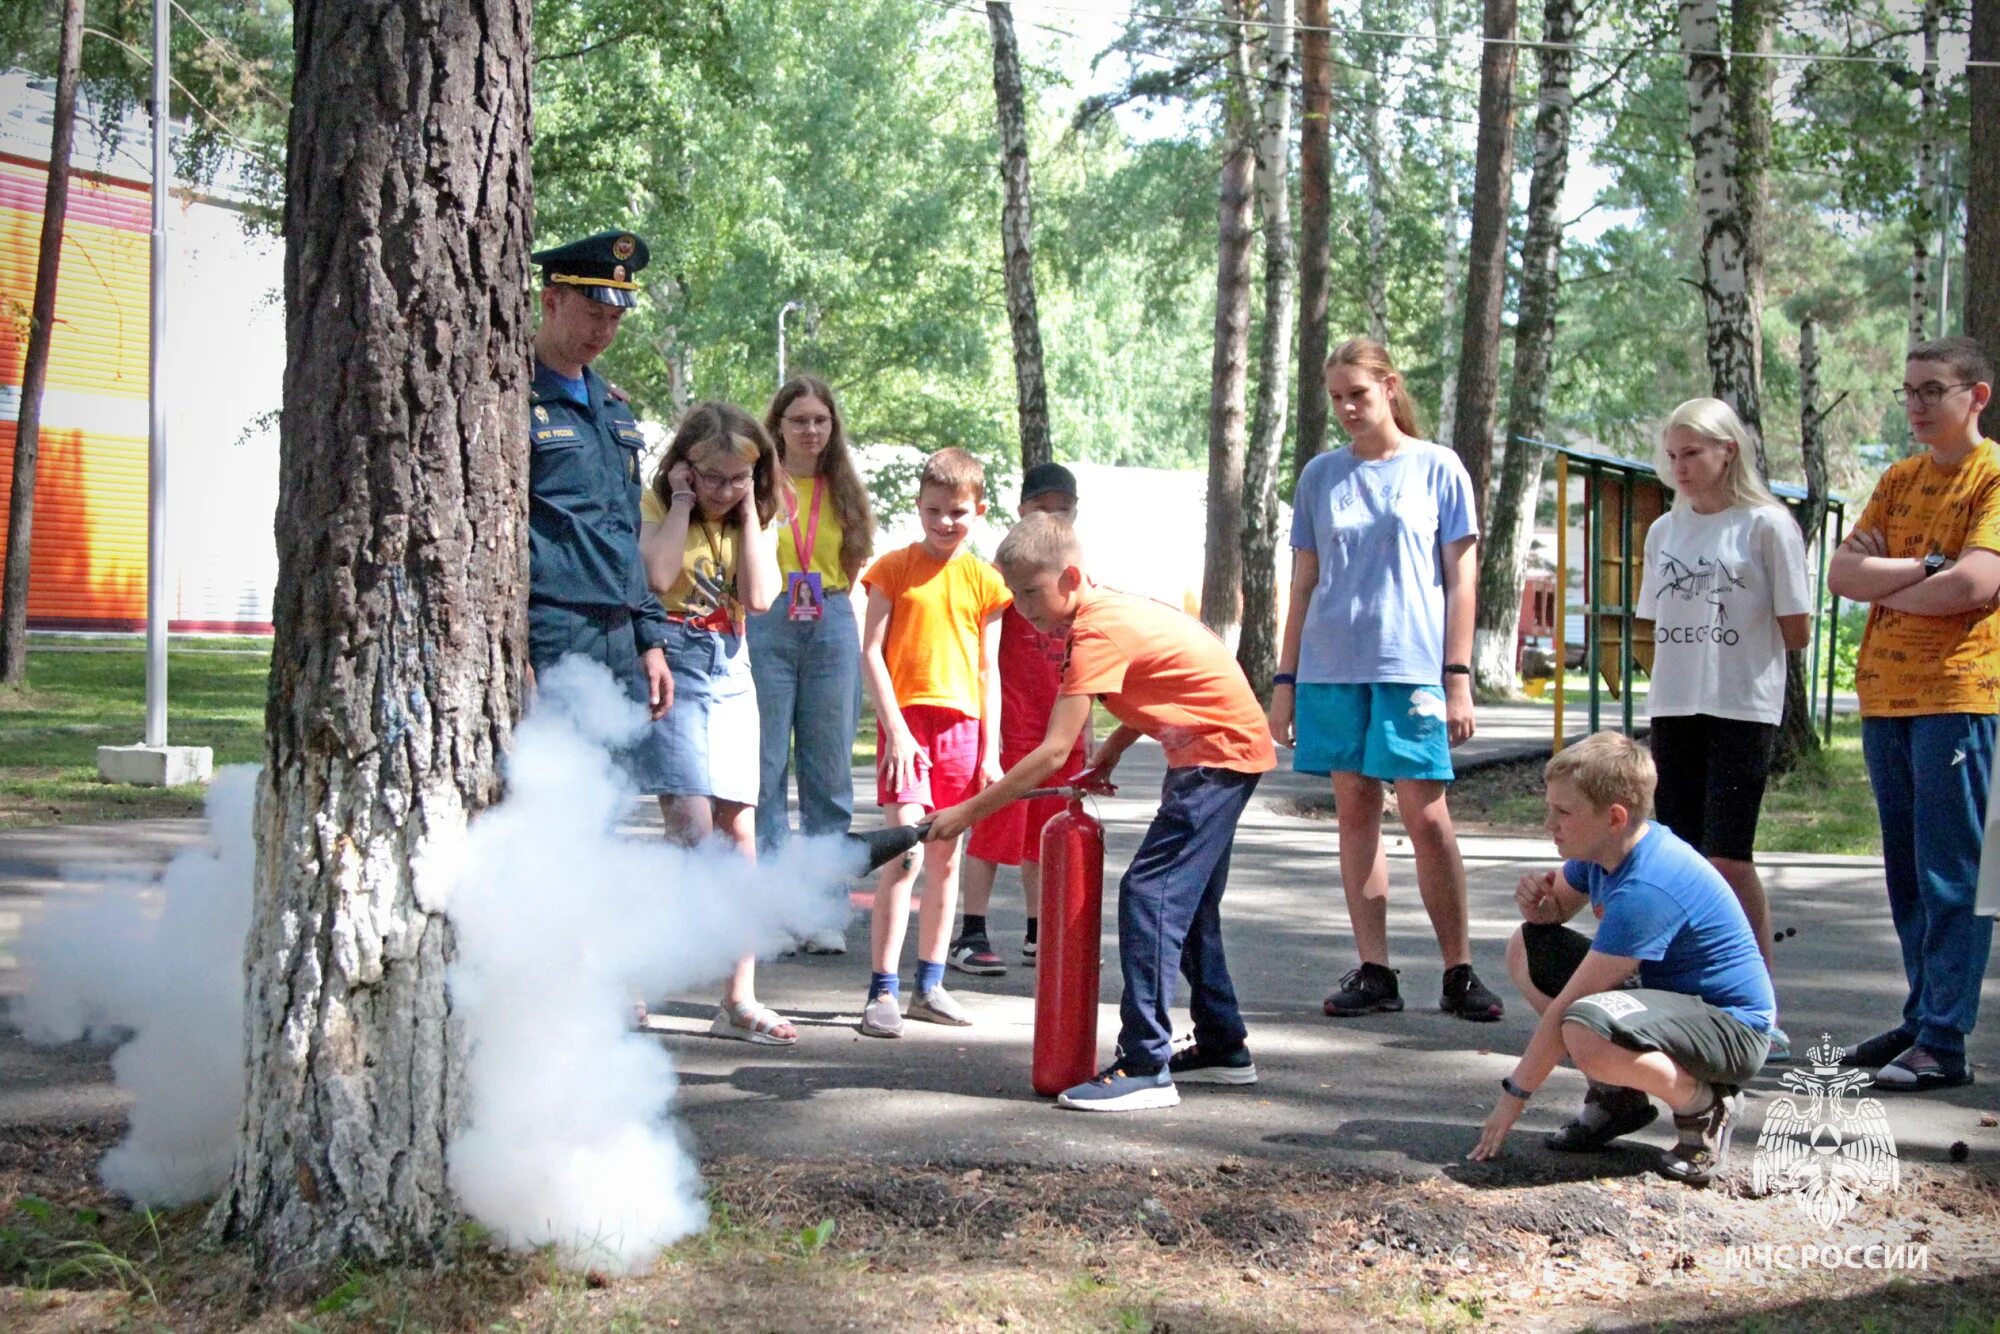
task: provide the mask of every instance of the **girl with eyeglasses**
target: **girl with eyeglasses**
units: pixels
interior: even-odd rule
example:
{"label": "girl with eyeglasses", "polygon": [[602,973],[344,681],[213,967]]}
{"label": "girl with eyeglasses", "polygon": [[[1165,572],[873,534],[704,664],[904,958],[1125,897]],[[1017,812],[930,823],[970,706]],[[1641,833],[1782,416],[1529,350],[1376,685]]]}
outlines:
{"label": "girl with eyeglasses", "polygon": [[[760,793],[755,749],[760,727],[745,621],[770,607],[781,589],[773,541],[779,498],[777,451],[765,428],[745,411],[724,402],[695,404],[682,419],[642,501],[641,549],[650,583],[668,614],[670,633],[665,652],[674,681],[674,703],[647,738],[654,770],[666,775],[659,800],[669,839],[692,849],[716,833],[753,860],[756,854],[753,820]],[[754,957],[738,960],[711,1026],[712,1034],[764,1045],[790,1045],[798,1039],[795,1026],[756,1000]]]}
{"label": "girl with eyeglasses", "polygon": [[[792,377],[772,400],[764,420],[782,463],[781,508],[775,528],[779,595],[770,610],[750,617],[749,638],[761,718],[760,799],[755,820],[758,846],[768,851],[788,836],[787,780],[796,768],[801,832],[808,836],[847,833],[853,812],[852,747],[858,725],[861,693],[860,621],[852,599],[856,578],[872,552],[874,521],[866,489],[849,452],[840,409],[830,386],[814,376]],[[804,941],[808,953],[845,953],[844,934],[830,929]]]}

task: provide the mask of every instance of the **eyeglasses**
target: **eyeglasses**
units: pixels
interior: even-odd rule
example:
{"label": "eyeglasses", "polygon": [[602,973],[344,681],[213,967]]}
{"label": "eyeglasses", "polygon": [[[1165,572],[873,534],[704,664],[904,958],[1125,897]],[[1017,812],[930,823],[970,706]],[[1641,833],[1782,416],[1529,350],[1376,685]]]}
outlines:
{"label": "eyeglasses", "polygon": [[1918,388],[1905,385],[1891,392],[1892,396],[1899,405],[1905,405],[1913,399],[1925,408],[1933,408],[1939,405],[1947,395],[1960,389],[1970,388],[1972,382],[1961,382],[1948,385],[1931,382],[1927,382]]}
{"label": "eyeglasses", "polygon": [[781,425],[799,432],[812,431],[824,433],[830,431],[832,424],[831,416],[823,415],[807,417],[788,416],[781,417]]}
{"label": "eyeglasses", "polygon": [[750,483],[752,476],[751,472],[723,475],[700,470],[696,470],[695,477],[699,484],[713,491],[729,490]]}

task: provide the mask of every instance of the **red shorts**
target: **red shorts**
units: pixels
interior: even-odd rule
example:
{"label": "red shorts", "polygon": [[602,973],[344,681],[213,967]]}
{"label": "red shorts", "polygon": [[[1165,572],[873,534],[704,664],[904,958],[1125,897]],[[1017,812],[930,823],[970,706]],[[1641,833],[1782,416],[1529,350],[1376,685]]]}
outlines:
{"label": "red shorts", "polygon": [[[1009,803],[973,826],[966,849],[969,856],[998,865],[1011,866],[1039,862],[1041,837],[1044,826],[1067,806],[1066,797],[1051,797]],[[1041,785],[1053,786],[1070,781],[1084,769],[1085,751],[1080,744],[1055,774]],[[1015,752],[1002,747],[1003,770],[1010,769],[1035,747],[1031,744]]]}
{"label": "red shorts", "polygon": [[903,717],[918,746],[915,783],[899,792],[891,787],[891,776],[879,760],[886,751],[881,723],[877,720],[877,801],[882,808],[918,803],[927,813],[958,804],[971,794],[978,770],[981,745],[981,720],[937,706],[915,705],[902,709]]}

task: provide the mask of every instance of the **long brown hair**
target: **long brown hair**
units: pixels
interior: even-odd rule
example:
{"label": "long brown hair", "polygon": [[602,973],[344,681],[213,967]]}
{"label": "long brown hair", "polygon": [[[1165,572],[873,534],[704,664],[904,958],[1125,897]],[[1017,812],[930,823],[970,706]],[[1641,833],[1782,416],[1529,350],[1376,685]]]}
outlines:
{"label": "long brown hair", "polygon": [[1395,380],[1388,388],[1394,424],[1407,436],[1422,440],[1423,432],[1414,402],[1401,375],[1396,369],[1385,347],[1371,339],[1358,337],[1349,339],[1334,349],[1327,359],[1326,367],[1351,366],[1369,373],[1379,381]]}
{"label": "long brown hair", "polygon": [[680,422],[653,476],[651,487],[663,506],[671,508],[672,496],[669,471],[684,460],[694,467],[693,452],[716,445],[752,461],[752,486],[760,528],[768,527],[778,509],[778,452],[767,429],[749,413],[727,402],[705,401],[692,405]]}
{"label": "long brown hair", "polygon": [[867,561],[874,548],[875,522],[866,488],[853,462],[845,434],[843,417],[830,385],[817,377],[803,374],[789,378],[773,398],[765,416],[765,429],[776,442],[780,460],[784,458],[783,416],[798,399],[812,397],[825,405],[831,418],[831,429],[818,458],[815,475],[827,485],[843,530],[839,558],[843,570],[853,577]]}

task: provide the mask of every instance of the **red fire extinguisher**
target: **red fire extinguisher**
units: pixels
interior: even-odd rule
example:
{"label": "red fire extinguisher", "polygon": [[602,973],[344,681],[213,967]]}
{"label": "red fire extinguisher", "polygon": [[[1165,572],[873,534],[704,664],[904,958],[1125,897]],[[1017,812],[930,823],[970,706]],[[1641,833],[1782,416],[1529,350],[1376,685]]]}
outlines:
{"label": "red fire extinguisher", "polygon": [[1049,1097],[1093,1077],[1096,1071],[1104,851],[1103,825],[1083,808],[1081,794],[1072,790],[1067,808],[1044,826],[1041,844],[1042,890],[1032,1063],[1033,1089]]}

